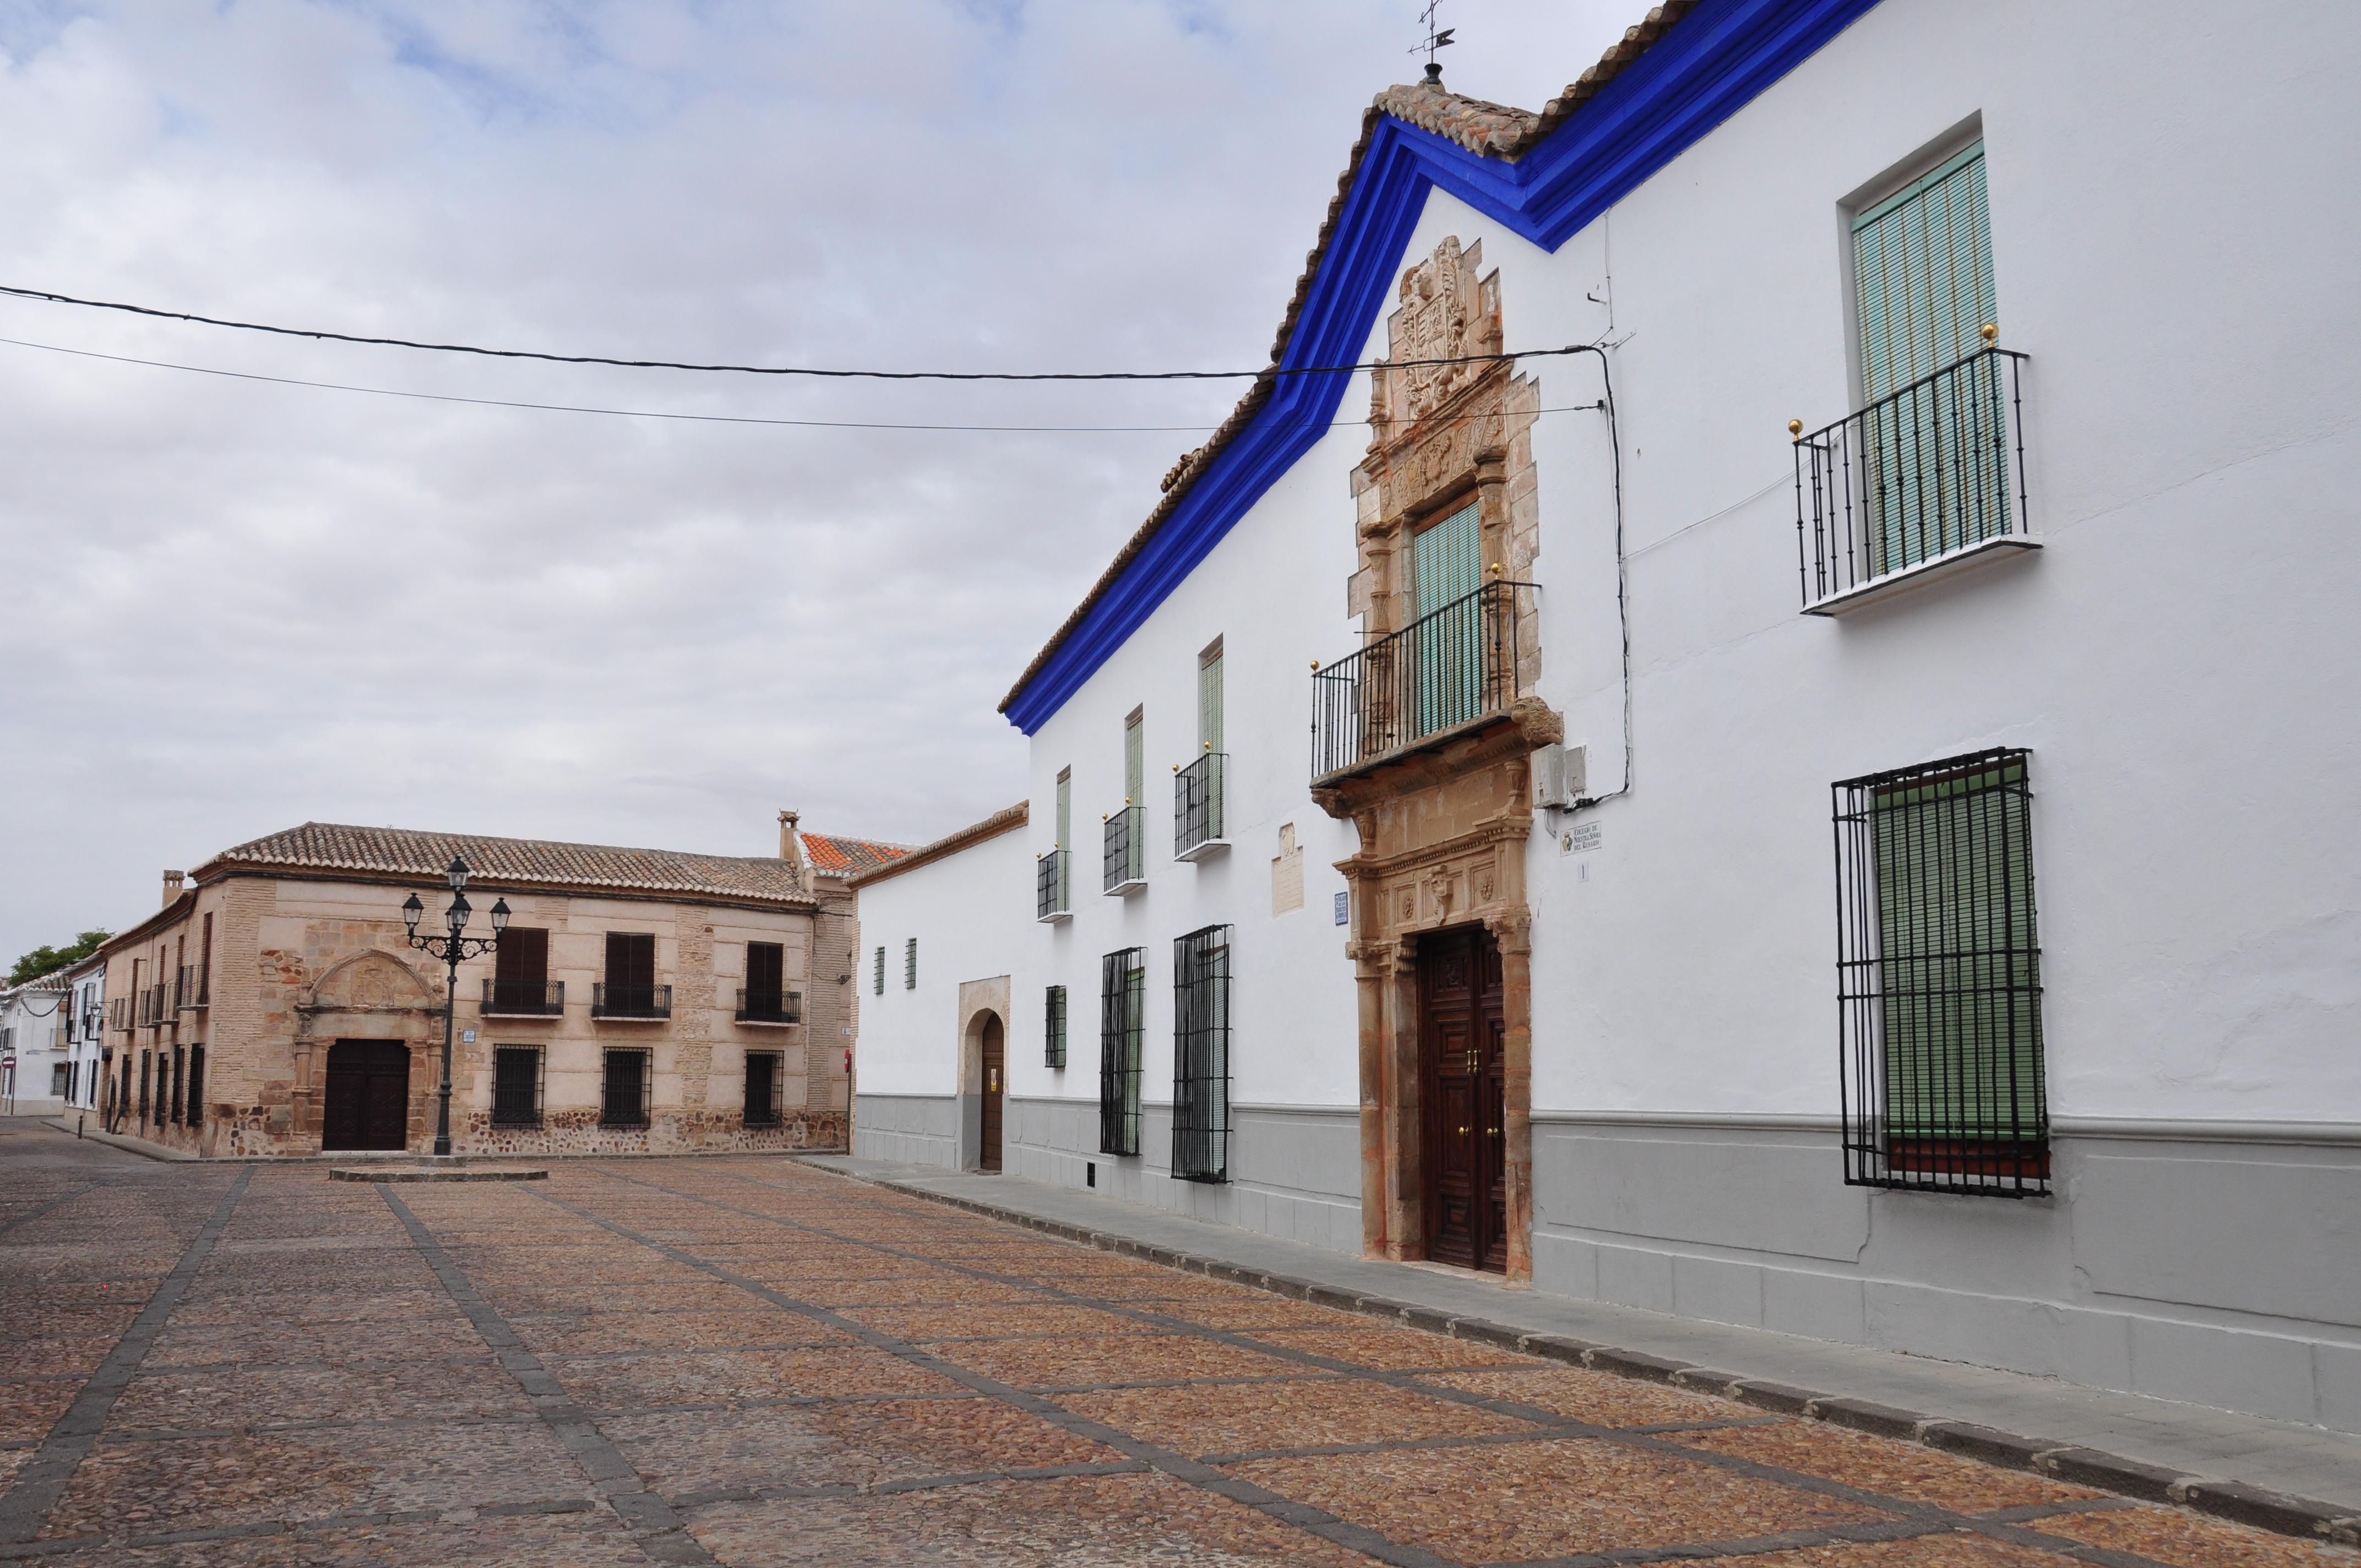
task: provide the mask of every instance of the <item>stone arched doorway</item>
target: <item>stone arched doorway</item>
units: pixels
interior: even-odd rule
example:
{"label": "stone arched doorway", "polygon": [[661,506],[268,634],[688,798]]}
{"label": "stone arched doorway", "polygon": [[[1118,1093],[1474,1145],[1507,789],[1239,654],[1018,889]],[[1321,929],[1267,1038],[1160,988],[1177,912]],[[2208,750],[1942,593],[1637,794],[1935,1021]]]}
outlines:
{"label": "stone arched doorway", "polygon": [[957,1164],[961,1169],[997,1171],[1004,1168],[1015,1129],[1008,1123],[1009,1081],[1007,1049],[1010,986],[1008,977],[962,982],[959,988],[958,1086],[959,1124]]}

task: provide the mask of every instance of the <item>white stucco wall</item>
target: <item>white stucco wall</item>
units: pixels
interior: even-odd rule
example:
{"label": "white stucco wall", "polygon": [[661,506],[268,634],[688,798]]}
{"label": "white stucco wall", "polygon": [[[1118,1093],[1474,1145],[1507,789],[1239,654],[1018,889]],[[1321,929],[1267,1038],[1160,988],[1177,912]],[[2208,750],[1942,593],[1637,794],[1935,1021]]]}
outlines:
{"label": "white stucco wall", "polygon": [[[861,888],[857,892],[860,940],[855,982],[862,990],[855,1065],[856,1095],[951,1097],[958,1091],[961,984],[1011,975],[1033,916],[1031,869],[1022,827]],[[1037,1015],[1027,1022],[1025,998],[1018,992],[1016,1018],[1004,1020],[1011,1064],[1028,1055],[1038,1063],[1041,1023]],[[905,988],[905,943],[915,937],[918,943],[917,985]],[[876,952],[884,948],[884,989],[876,989]],[[856,1106],[856,1146],[862,1131]]]}

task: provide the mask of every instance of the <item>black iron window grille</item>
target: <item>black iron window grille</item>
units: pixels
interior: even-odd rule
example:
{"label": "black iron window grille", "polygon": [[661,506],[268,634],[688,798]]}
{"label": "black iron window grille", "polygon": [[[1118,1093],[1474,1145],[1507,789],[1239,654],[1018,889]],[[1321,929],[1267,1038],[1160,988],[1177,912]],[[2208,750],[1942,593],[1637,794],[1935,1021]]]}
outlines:
{"label": "black iron window grille", "polygon": [[604,1052],[604,1077],[600,1124],[607,1127],[644,1128],[650,1124],[650,1100],[653,1078],[649,1051],[635,1049],[609,1049]]}
{"label": "black iron window grille", "polygon": [[170,1072],[170,1098],[168,1122],[175,1125],[184,1122],[186,1058],[185,1047],[176,1045],[171,1054]]}
{"label": "black iron window grille", "polygon": [[874,950],[873,994],[882,995],[884,989],[885,967],[885,948],[880,944]]}
{"label": "black iron window grille", "polygon": [[904,983],[906,990],[915,990],[917,981],[918,940],[914,937],[906,940]]}
{"label": "black iron window grille", "polygon": [[201,1128],[203,1124],[204,1087],[206,1051],[204,1045],[197,1044],[190,1047],[184,1117],[185,1124],[192,1129]]}
{"label": "black iron window grille", "polygon": [[1100,1071],[1101,1153],[1129,1156],[1139,1153],[1141,1058],[1144,1039],[1145,977],[1142,950],[1135,947],[1104,955],[1102,965],[1102,1025]]}
{"label": "black iron window grille", "polygon": [[154,1052],[143,1050],[140,1054],[137,1109],[139,1122],[145,1125],[149,1120],[150,1093]]}
{"label": "black iron window grille", "polygon": [[564,1013],[565,982],[559,981],[489,977],[483,981],[482,1013],[492,1015],[533,1016],[557,1016]]}
{"label": "black iron window grille", "polygon": [[600,1019],[662,1019],[670,1017],[673,987],[669,984],[599,982],[593,985],[592,1015]]}
{"label": "black iron window grille", "polygon": [[1126,894],[1144,884],[1144,807],[1129,805],[1106,817],[1104,825],[1103,892],[1109,894]]}
{"label": "black iron window grille", "polygon": [[737,1021],[743,1023],[783,1025],[796,1025],[801,1022],[800,992],[741,988],[738,992]]}
{"label": "black iron window grille", "polygon": [[1224,795],[1225,754],[1209,751],[1175,774],[1175,858],[1186,860],[1225,841]]}
{"label": "black iron window grille", "polygon": [[494,1051],[494,1087],[491,1120],[494,1126],[535,1127],[542,1125],[544,1080],[544,1052],[539,1047],[501,1047]]}
{"label": "black iron window grille", "polygon": [[1045,1011],[1045,1064],[1049,1069],[1062,1070],[1067,1067],[1067,1035],[1068,1018],[1066,988],[1061,985],[1047,987]]}
{"label": "black iron window grille", "polygon": [[128,1031],[133,1025],[129,997],[116,997],[108,1000],[106,1003],[108,1027],[117,1031]]}
{"label": "black iron window grille", "polygon": [[784,1062],[782,1053],[756,1051],[746,1055],[743,1107],[743,1123],[747,1127],[768,1128],[782,1125]]}
{"label": "black iron window grille", "polygon": [[1848,1184],[2018,1197],[2048,1192],[2049,1156],[2030,821],[2029,753],[1997,750],[1840,783],[1833,786],[1839,916],[1839,961],[1844,1144]]}
{"label": "black iron window grille", "polygon": [[1883,578],[1989,547],[2031,543],[2026,489],[2020,374],[2025,354],[1988,345],[1794,442],[1800,581],[1804,609],[1822,610]]}
{"label": "black iron window grille", "polygon": [[201,1009],[209,1006],[209,971],[205,965],[186,965],[179,969],[177,1009]]}
{"label": "black iron window grille", "polygon": [[1174,1085],[1171,1170],[1175,1178],[1211,1182],[1226,1181],[1230,1109],[1230,932],[1227,927],[1209,927],[1176,939],[1174,947]]}
{"label": "black iron window grille", "polygon": [[1063,849],[1055,849],[1037,858],[1037,918],[1043,920],[1060,918],[1071,914],[1071,853]]}
{"label": "black iron window grille", "polygon": [[1532,642],[1533,585],[1497,580],[1365,645],[1358,652],[1313,672],[1313,777],[1328,777],[1425,744],[1505,712],[1514,698],[1529,690],[1538,670],[1538,652]]}

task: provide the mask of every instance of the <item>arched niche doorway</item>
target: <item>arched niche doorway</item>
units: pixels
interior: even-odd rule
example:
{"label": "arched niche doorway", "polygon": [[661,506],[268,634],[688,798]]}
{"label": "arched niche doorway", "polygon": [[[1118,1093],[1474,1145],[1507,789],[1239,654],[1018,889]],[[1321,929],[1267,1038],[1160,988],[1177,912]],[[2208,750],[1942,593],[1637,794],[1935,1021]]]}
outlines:
{"label": "arched niche doorway", "polygon": [[998,1010],[986,1007],[971,1014],[963,1033],[961,1078],[962,1108],[961,1168],[996,1173],[1004,1168],[1007,1086],[1006,1026]]}

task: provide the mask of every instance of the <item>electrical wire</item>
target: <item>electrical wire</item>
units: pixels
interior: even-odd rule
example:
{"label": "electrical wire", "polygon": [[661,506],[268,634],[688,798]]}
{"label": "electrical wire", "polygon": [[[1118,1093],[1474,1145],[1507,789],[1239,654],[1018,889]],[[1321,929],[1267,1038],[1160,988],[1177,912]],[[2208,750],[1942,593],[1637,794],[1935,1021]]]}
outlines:
{"label": "electrical wire", "polygon": [[[274,376],[92,351],[0,336],[0,344],[109,362],[278,385],[476,406],[696,422],[820,429],[851,429],[961,433],[1211,433],[1218,425],[1003,425],[807,420],[640,410],[471,397]],[[1274,429],[1334,428],[1346,424],[1400,422],[1382,419],[1357,421],[1341,419],[1323,422],[1292,422]],[[1535,410],[1540,413],[1587,411],[1590,404]]]}
{"label": "electrical wire", "polygon": [[1628,559],[1625,550],[1625,516],[1619,424],[1612,384],[1609,355],[1598,345],[1581,345],[1579,349],[1597,355],[1600,365],[1604,394],[1599,406],[1607,412],[1612,458],[1612,489],[1615,517],[1614,546],[1616,565],[1622,686],[1623,776],[1618,787],[1607,794],[1577,799],[1574,810],[1630,793],[1632,787],[1634,761],[1632,664],[1628,588]]}
{"label": "electrical wire", "polygon": [[1302,367],[1267,367],[1251,370],[976,372],[819,367],[621,358],[354,334],[319,329],[300,329],[122,302],[85,299],[48,291],[0,285],[0,295],[270,334],[365,345],[401,347],[424,351],[565,364],[805,378],[969,382],[1066,382],[1267,379],[1281,377],[1347,374],[1360,371],[1495,363],[1583,352],[1588,345],[1450,357]]}

